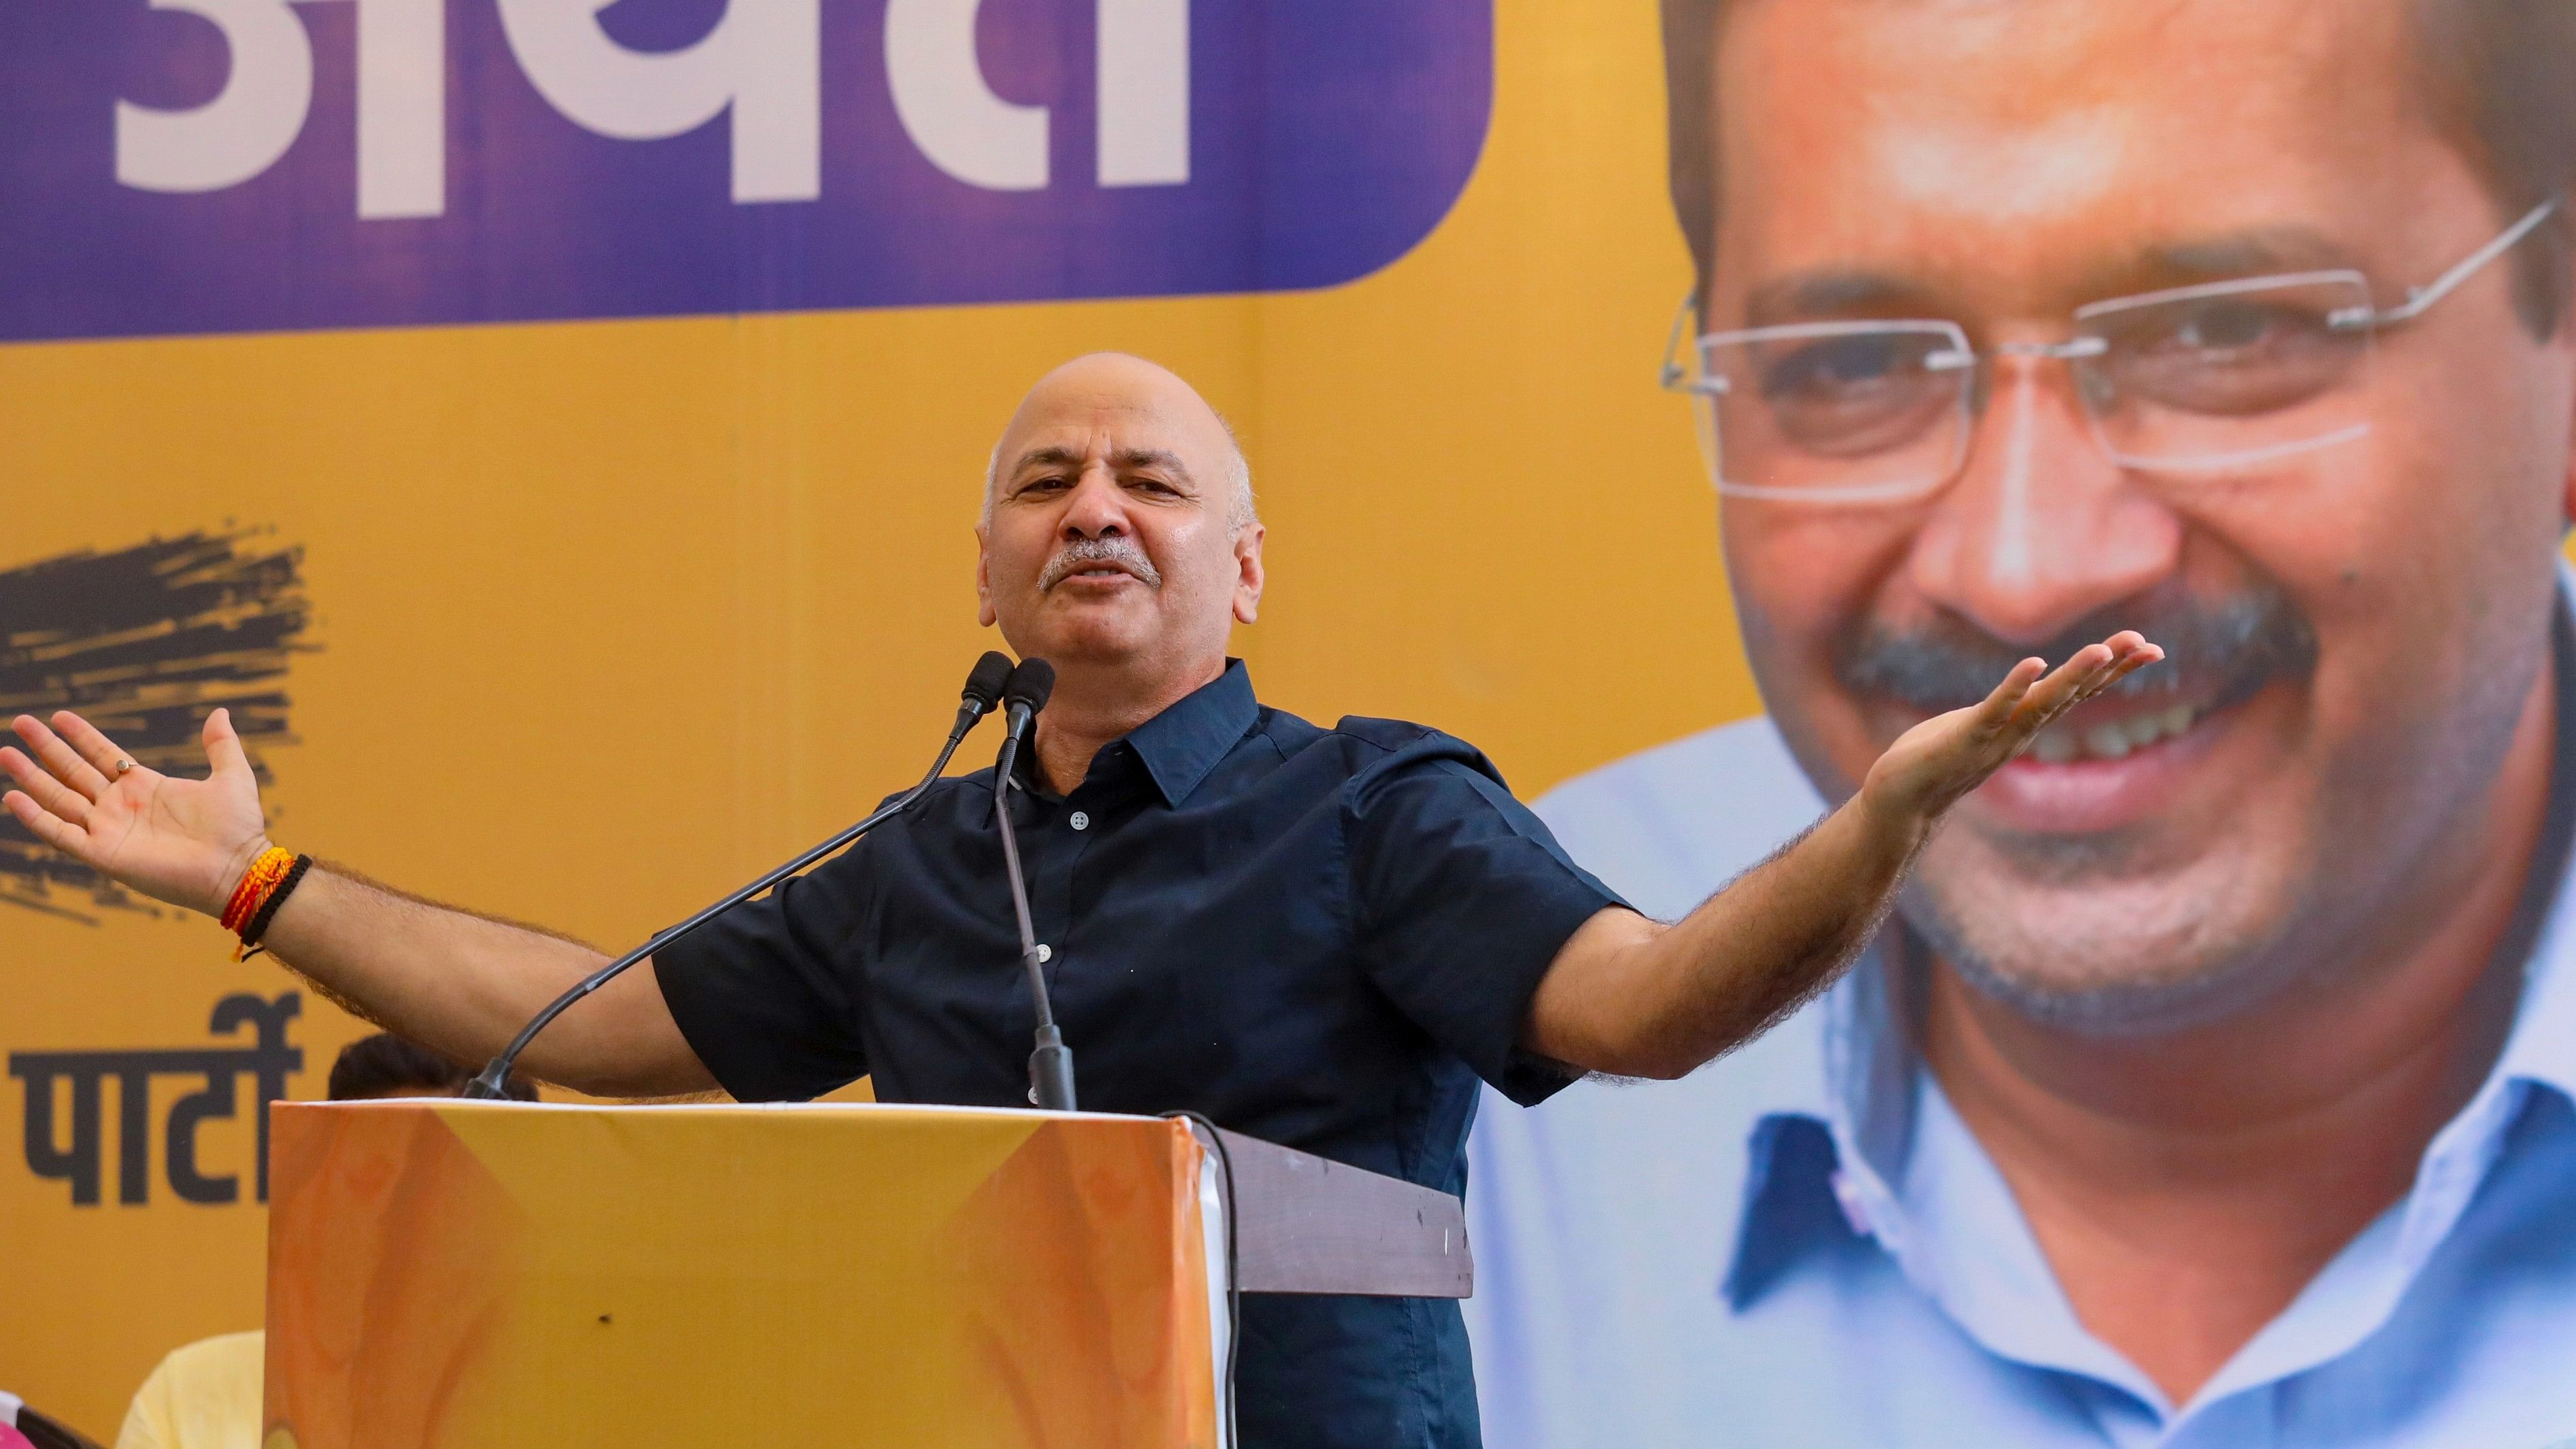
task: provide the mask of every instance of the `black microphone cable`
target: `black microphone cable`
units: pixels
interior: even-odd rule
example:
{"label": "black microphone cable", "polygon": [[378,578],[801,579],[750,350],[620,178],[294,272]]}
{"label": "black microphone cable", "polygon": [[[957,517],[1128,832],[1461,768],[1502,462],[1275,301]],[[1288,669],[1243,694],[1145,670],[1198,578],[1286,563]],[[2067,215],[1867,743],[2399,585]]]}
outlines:
{"label": "black microphone cable", "polygon": [[1013,671],[1008,657],[988,650],[970,672],[954,724],[934,763],[917,784],[855,825],[803,853],[585,977],[549,1004],[459,1094],[468,1099],[499,1100],[506,1098],[504,1085],[518,1058],[541,1031],[566,1010],[659,949],[837,851],[916,802],[936,783],[965,736],[1000,700]]}

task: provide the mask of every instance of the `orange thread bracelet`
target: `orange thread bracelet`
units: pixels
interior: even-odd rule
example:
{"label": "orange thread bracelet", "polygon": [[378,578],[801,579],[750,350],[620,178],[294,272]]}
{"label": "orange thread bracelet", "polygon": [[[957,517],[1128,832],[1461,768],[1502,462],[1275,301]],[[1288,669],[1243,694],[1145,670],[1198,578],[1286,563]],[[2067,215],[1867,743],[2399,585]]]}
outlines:
{"label": "orange thread bracelet", "polygon": [[292,852],[272,846],[256,858],[237,887],[220,919],[224,929],[238,934],[258,912],[260,907],[285,877],[296,857]]}
{"label": "orange thread bracelet", "polygon": [[262,940],[274,917],[315,863],[310,855],[295,855],[283,876],[267,893],[246,922],[238,928],[237,934],[241,943],[234,954],[237,962],[262,953]]}

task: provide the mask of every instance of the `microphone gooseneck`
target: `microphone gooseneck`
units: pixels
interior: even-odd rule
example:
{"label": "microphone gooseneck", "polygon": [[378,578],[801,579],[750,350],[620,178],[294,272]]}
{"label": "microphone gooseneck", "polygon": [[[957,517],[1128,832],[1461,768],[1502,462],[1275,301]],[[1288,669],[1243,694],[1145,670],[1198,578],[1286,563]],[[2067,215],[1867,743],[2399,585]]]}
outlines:
{"label": "microphone gooseneck", "polygon": [[1002,842],[1008,883],[1017,924],[1023,964],[1036,1016],[1035,1048],[1029,1060],[1030,1100],[1043,1110],[1078,1111],[1072,1055],[1053,1016],[1043,966],[1042,947],[1037,943],[1008,800],[1015,763],[1033,720],[1050,696],[1056,672],[1043,659],[1028,659],[1017,666],[1003,695],[1007,731],[997,759],[993,790],[996,823]]}
{"label": "microphone gooseneck", "polygon": [[539,1012],[459,1095],[471,1099],[496,1100],[505,1098],[504,1085],[518,1058],[539,1033],[566,1010],[660,948],[841,849],[886,820],[910,807],[938,780],[966,735],[1002,698],[1014,671],[1008,657],[990,650],[978,660],[965,685],[956,719],[934,763],[917,784],[855,825],[803,853],[583,978]]}

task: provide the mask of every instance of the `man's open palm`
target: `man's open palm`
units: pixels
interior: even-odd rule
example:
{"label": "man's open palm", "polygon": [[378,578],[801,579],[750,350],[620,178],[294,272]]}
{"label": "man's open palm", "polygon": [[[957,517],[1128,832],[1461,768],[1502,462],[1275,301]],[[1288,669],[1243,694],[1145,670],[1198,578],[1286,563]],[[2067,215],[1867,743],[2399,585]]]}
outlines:
{"label": "man's open palm", "polygon": [[1879,804],[1928,819],[1937,817],[2027,747],[2046,726],[2136,670],[2163,659],[2163,651],[2134,631],[2121,631],[2104,642],[2087,646],[2051,672],[2038,657],[2020,662],[1983,702],[1928,719],[1900,736],[1872,766],[1862,790]]}
{"label": "man's open palm", "polygon": [[173,905],[220,915],[234,886],[266,843],[256,779],[226,710],[216,710],[207,720],[202,737],[213,771],[204,781],[173,778],[140,765],[87,721],[67,711],[54,714],[51,728],[31,716],[17,716],[11,727],[27,748],[0,747],[0,767],[16,786],[0,802],[37,838],[128,887]]}

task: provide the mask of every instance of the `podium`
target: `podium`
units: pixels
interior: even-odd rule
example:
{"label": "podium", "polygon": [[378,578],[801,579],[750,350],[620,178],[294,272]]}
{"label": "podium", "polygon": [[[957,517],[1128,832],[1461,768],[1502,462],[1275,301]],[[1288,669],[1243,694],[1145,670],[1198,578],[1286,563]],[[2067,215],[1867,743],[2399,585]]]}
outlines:
{"label": "podium", "polygon": [[274,1109],[264,1449],[562,1449],[711,1444],[1221,1449],[1229,1290],[1466,1297],[1473,1280],[1460,1202],[1443,1193],[1178,1119],[886,1105],[580,1106],[425,1100],[280,1104]]}

